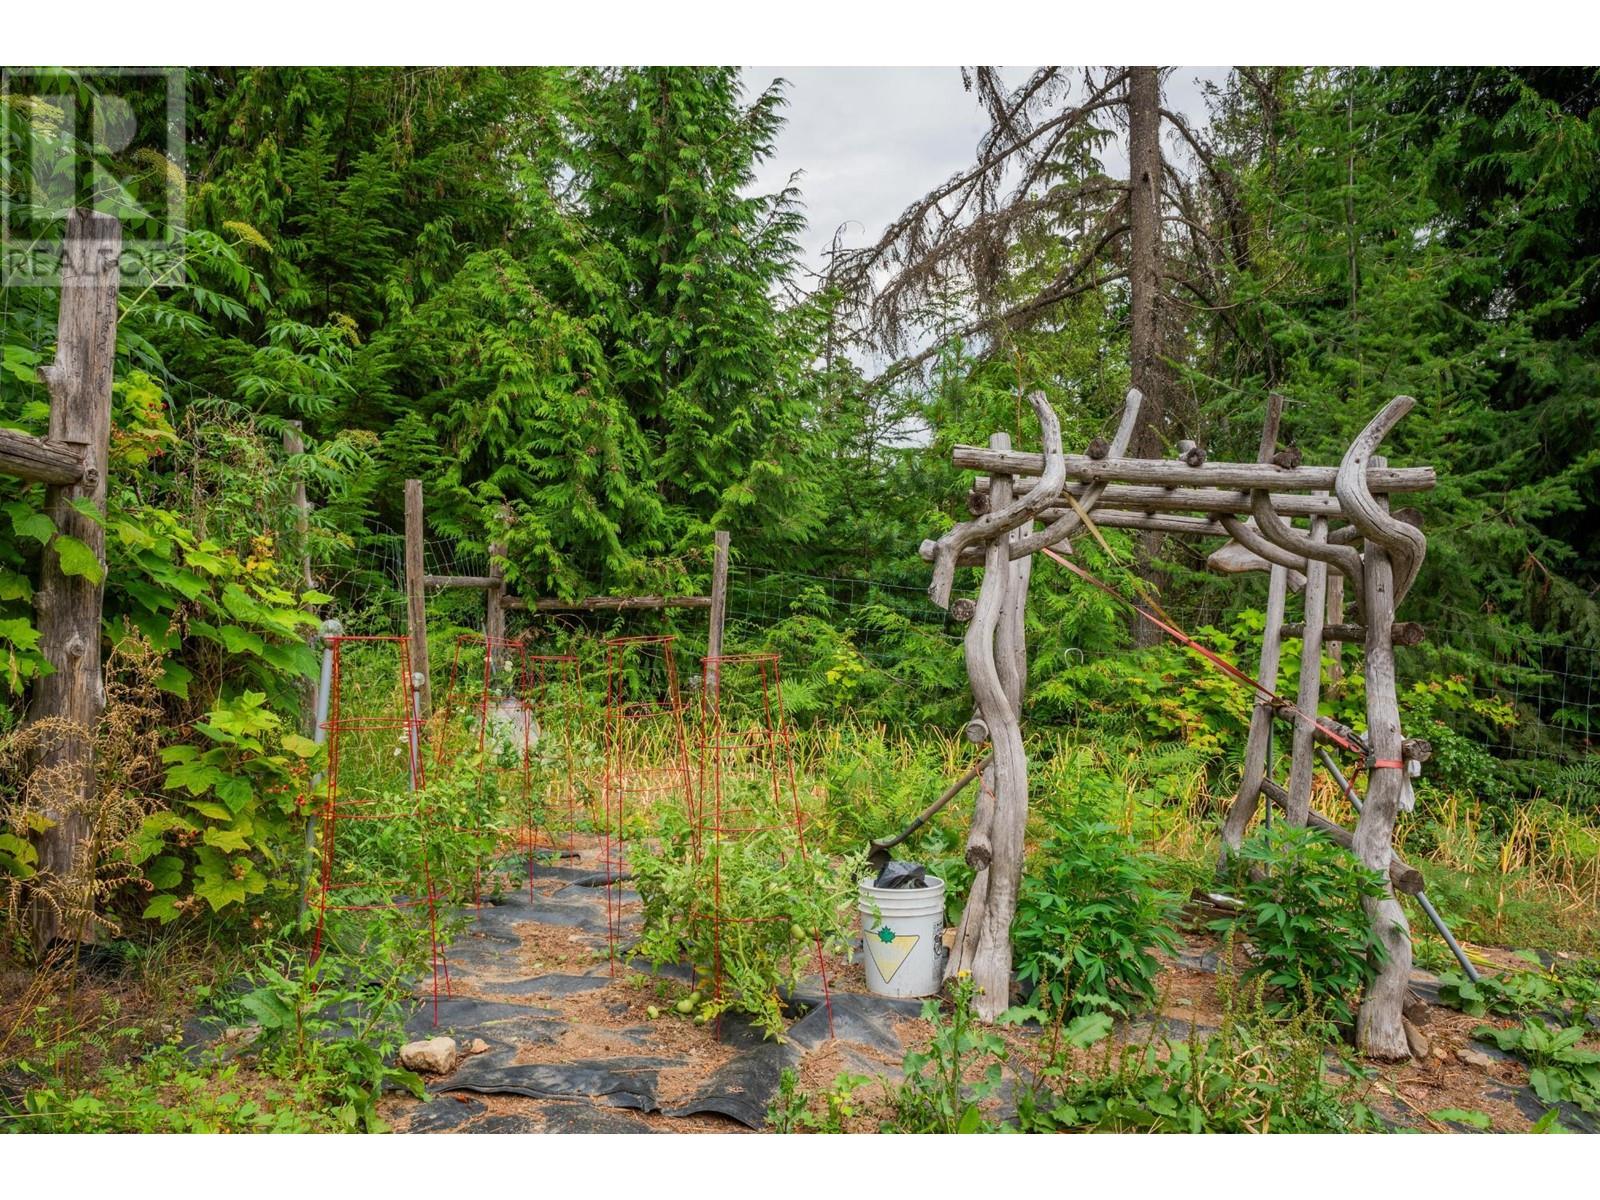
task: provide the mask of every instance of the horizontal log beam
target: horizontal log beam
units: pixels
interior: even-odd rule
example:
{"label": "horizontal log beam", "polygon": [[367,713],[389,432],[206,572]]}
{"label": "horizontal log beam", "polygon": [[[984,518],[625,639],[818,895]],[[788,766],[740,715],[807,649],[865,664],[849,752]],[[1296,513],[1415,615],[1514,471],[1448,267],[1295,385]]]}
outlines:
{"label": "horizontal log beam", "polygon": [[[1426,628],[1419,622],[1401,621],[1393,624],[1391,628],[1393,644],[1399,646],[1412,646],[1420,644],[1426,639]],[[1323,626],[1323,641],[1365,643],[1367,626],[1355,624],[1335,624]],[[1304,636],[1304,625],[1300,623],[1287,623],[1282,628],[1282,636],[1288,638],[1300,638]]]}
{"label": "horizontal log beam", "polygon": [[1201,517],[1177,515],[1162,515],[1113,509],[1095,508],[1089,518],[1099,527],[1144,530],[1198,536],[1228,537],[1227,532],[1217,520]]}
{"label": "horizontal log beam", "polygon": [[[1336,467],[1296,467],[1288,470],[1269,463],[1206,463],[1194,468],[1181,461],[1134,458],[1093,459],[1082,455],[1066,455],[1067,479],[1075,481],[1180,487],[1186,485],[1231,488],[1264,488],[1277,492],[1308,492],[1333,489],[1337,473]],[[1018,476],[1038,476],[1044,471],[1043,454],[996,450],[958,444],[951,455],[958,468]],[[1372,493],[1417,492],[1434,488],[1437,478],[1432,467],[1369,469],[1366,479]]]}
{"label": "horizontal log beam", "polygon": [[443,575],[425,574],[422,579],[426,588],[462,588],[486,590],[498,581],[486,576]]}
{"label": "horizontal log beam", "polygon": [[[1241,490],[1217,488],[1169,487],[1150,485],[1113,484],[1105,486],[1096,509],[1090,512],[1092,520],[1099,506],[1118,509],[1176,513],[1197,512],[1249,516],[1251,509],[1250,492]],[[1335,497],[1291,494],[1272,494],[1273,509],[1287,518],[1317,516],[1341,519],[1342,514]],[[969,498],[969,509],[986,510],[989,478],[978,479]],[[1077,498],[1083,495],[1084,485],[1069,485],[1065,490]],[[1069,509],[1059,508],[1048,511],[1065,512]]]}
{"label": "horizontal log beam", "polygon": [[530,609],[539,612],[580,611],[650,610],[673,608],[709,608],[712,603],[710,596],[595,596],[576,601],[565,601],[548,598],[535,600],[531,605],[524,598],[508,595],[503,598],[503,604],[506,609],[526,610]]}
{"label": "horizontal log beam", "polygon": [[[1425,890],[1425,881],[1420,871],[1402,860],[1396,855],[1391,855],[1388,872],[1390,883],[1396,891],[1416,895]],[[1308,815],[1307,823],[1309,827],[1316,829],[1347,850],[1353,848],[1353,836],[1351,832],[1313,810]],[[1287,798],[1283,787],[1270,780],[1265,780],[1261,789],[1273,805],[1281,810],[1285,810]]]}
{"label": "horizontal log beam", "polygon": [[[1156,514],[1115,509],[1094,508],[1089,519],[1098,527],[1162,532],[1188,536],[1229,537],[1228,531],[1215,519],[1193,516]],[[983,547],[969,547],[958,558],[958,566],[979,566],[984,562]],[[1047,509],[1043,515],[1045,522],[1053,521],[1071,510]],[[932,561],[932,542],[925,542],[918,553],[926,561]],[[1072,534],[1055,546],[1069,545]],[[1303,580],[1294,587],[1297,592]]]}
{"label": "horizontal log beam", "polygon": [[79,483],[85,476],[85,458],[84,447],[37,437],[9,429],[0,429],[0,473],[25,481],[57,486],[67,486]]}

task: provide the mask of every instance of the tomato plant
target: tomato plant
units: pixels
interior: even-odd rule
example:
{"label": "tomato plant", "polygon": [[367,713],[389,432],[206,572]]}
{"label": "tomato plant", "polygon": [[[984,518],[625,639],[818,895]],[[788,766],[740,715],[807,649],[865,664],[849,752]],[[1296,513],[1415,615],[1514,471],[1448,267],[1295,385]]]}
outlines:
{"label": "tomato plant", "polygon": [[[675,816],[664,821],[658,849],[637,855],[633,876],[643,901],[645,930],[636,951],[657,966],[687,961],[702,982],[695,1008],[704,1020],[728,1011],[741,1012],[771,1036],[780,1037],[783,1029],[782,993],[794,990],[806,972],[816,969],[818,948],[846,948],[853,922],[848,909],[862,865],[858,858],[841,864],[805,852],[800,831],[774,814],[772,825],[739,834],[694,836],[688,820]],[[759,807],[762,787],[750,787],[748,794]]]}

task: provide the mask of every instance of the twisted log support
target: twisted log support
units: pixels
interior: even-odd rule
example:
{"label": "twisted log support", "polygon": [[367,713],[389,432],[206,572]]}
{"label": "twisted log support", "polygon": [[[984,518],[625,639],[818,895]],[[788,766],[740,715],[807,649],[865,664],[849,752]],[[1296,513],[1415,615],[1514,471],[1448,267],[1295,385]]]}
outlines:
{"label": "twisted log support", "polygon": [[1376,448],[1393,428],[1416,404],[1411,396],[1398,396],[1377,414],[1347,450],[1335,480],[1335,493],[1347,519],[1368,541],[1384,547],[1392,563],[1394,576],[1390,616],[1407,594],[1419,573],[1426,551],[1426,537],[1418,526],[1389,513],[1385,502],[1380,501],[1367,484],[1368,468],[1381,469],[1382,460],[1375,457]]}
{"label": "twisted log support", "polygon": [[963,550],[981,543],[1007,545],[1006,535],[1017,526],[1027,523],[1058,500],[1066,478],[1065,457],[1062,453],[1059,420],[1041,392],[1035,392],[1028,396],[1040,425],[1044,454],[1043,471],[1036,485],[1027,495],[1003,505],[992,504],[990,512],[971,521],[958,524],[936,541],[923,543],[922,554],[933,562],[933,574],[929,590],[930,597],[941,610],[949,607],[955,571]]}
{"label": "twisted log support", "polygon": [[[1039,550],[1069,539],[1082,525],[1081,512],[1090,512],[1099,501],[1108,485],[1101,480],[1086,485],[1076,508],[1057,515],[1045,529],[1035,532],[1030,529],[1024,536],[1012,540],[1010,549],[1011,559],[1027,561]],[[1136,426],[1144,397],[1138,389],[1130,388],[1126,396],[1122,416],[1109,448],[1109,455],[1119,457],[1125,453]]]}
{"label": "twisted log support", "polygon": [[[1007,541],[996,538],[986,547],[987,565],[965,638],[965,657],[977,708],[966,732],[971,739],[976,726],[985,740],[993,740],[991,723],[1008,724],[1001,712],[1008,707],[995,656],[995,640],[1004,613],[1011,575],[1006,555]],[[1005,769],[998,767],[994,752],[981,775],[965,855],[975,873],[947,964],[946,979],[952,978],[961,970],[974,971],[982,938],[993,854],[992,829],[1002,777],[1008,781],[1015,765],[1007,745]],[[992,493],[995,507],[1003,510],[1011,501],[1011,477],[996,476]],[[997,433],[991,439],[991,448],[1009,449],[1009,434]]]}
{"label": "twisted log support", "polygon": [[[965,641],[966,664],[978,710],[968,730],[980,725],[992,746],[991,764],[983,773],[965,856],[976,872],[946,969],[947,979],[967,970],[980,990],[976,1009],[981,1020],[993,1020],[1009,1006],[1012,956],[1010,932],[1021,881],[1028,800],[1027,765],[1020,727],[1021,704],[1026,684],[1025,611],[1032,564],[1031,556],[1015,557],[1016,544],[1034,534],[1032,518],[1012,504],[1010,477],[996,476],[990,495],[994,509],[1025,514],[1008,531],[991,537],[987,545],[984,577]],[[1048,454],[1052,437],[1059,457],[1059,426],[1041,416]],[[991,439],[992,448],[1008,451],[1010,438],[1001,432]]]}
{"label": "twisted log support", "polygon": [[[1369,534],[1364,561],[1367,630],[1365,657],[1368,738],[1373,752],[1367,796],[1354,831],[1352,849],[1363,865],[1387,877],[1393,857],[1393,833],[1405,783],[1392,632],[1400,579],[1392,554],[1404,561],[1408,587],[1421,564],[1422,550],[1409,536],[1422,537],[1412,526],[1393,520],[1363,484],[1368,466],[1382,466],[1382,459],[1371,453],[1382,437],[1411,406],[1410,397],[1400,397],[1379,414],[1345,454],[1334,488],[1351,521]],[[1385,953],[1377,978],[1364,996],[1357,1020],[1357,1047],[1365,1054],[1379,1059],[1402,1060],[1410,1056],[1402,1013],[1412,961],[1412,947],[1406,915],[1390,886],[1382,896],[1362,901],[1372,928]]]}
{"label": "twisted log support", "polygon": [[1281,567],[1294,576],[1298,576],[1303,588],[1308,568],[1308,560],[1304,555],[1296,554],[1262,536],[1253,525],[1232,515],[1223,515],[1218,518],[1221,526],[1234,541],[1270,564]]}
{"label": "twisted log support", "polygon": [[1252,514],[1260,534],[1269,542],[1286,552],[1308,560],[1332,565],[1353,583],[1357,597],[1361,595],[1362,561],[1360,553],[1351,546],[1335,543],[1328,538],[1325,528],[1321,538],[1313,538],[1292,527],[1274,508],[1270,492],[1261,488],[1252,492]]}

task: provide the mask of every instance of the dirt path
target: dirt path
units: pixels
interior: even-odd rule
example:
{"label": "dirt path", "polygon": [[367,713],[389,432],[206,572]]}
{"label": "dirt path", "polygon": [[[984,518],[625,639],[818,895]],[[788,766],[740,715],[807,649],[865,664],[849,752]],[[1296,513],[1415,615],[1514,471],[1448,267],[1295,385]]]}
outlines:
{"label": "dirt path", "polygon": [[[815,985],[799,999],[818,1005],[794,1023],[781,1046],[730,1020],[719,1031],[675,1015],[672,1005],[690,990],[686,971],[655,975],[611,959],[604,888],[583,885],[593,865],[570,862],[537,870],[533,886],[473,912],[469,929],[449,951],[451,993],[440,1001],[437,1028],[429,1005],[407,1025],[415,1038],[449,1033],[464,1048],[476,1042],[487,1049],[463,1057],[450,1075],[432,1080],[428,1099],[389,1098],[380,1110],[398,1132],[527,1133],[588,1132],[727,1133],[761,1131],[785,1067],[797,1071],[803,1091],[820,1096],[842,1071],[872,1079],[846,1129],[871,1132],[883,1115],[905,1051],[925,1046],[929,1032],[914,1001],[887,1001],[866,995],[861,968],[837,960],[830,965],[831,1015]],[[1433,1003],[1415,1011],[1429,1053],[1406,1064],[1382,1067],[1362,1088],[1365,1101],[1396,1127],[1439,1132],[1466,1128],[1428,1116],[1447,1109],[1482,1112],[1497,1132],[1525,1132],[1546,1110],[1527,1086],[1527,1071],[1517,1060],[1471,1038],[1483,1021]],[[1175,956],[1163,956],[1158,1010],[1118,1032],[1123,1037],[1159,1036],[1183,1039],[1193,1025],[1203,1036],[1223,1022],[1213,934],[1195,933]],[[625,898],[622,944],[637,930],[637,900]],[[1031,1053],[1029,1032],[1007,1032],[1017,1052]],[[1428,996],[1430,977],[1419,975],[1414,987]]]}

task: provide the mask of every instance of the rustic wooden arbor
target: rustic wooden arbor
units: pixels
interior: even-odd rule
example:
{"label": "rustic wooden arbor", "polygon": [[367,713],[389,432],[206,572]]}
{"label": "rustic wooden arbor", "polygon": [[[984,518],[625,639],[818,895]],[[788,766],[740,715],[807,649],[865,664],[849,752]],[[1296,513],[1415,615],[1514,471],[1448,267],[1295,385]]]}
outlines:
{"label": "rustic wooden arbor", "polygon": [[[1007,434],[995,434],[987,448],[956,446],[955,465],[984,472],[968,500],[974,517],[920,548],[933,567],[931,598],[948,609],[957,566],[984,567],[977,601],[957,603],[953,615],[969,621],[964,654],[977,708],[966,735],[993,744],[968,838],[967,859],[977,872],[946,972],[969,971],[983,991],[978,1011],[990,1020],[1007,1006],[1012,958],[1009,932],[1020,882],[1028,799],[1027,764],[1019,721],[1027,676],[1024,614],[1033,554],[1048,549],[1070,554],[1071,541],[1089,525],[1229,539],[1210,559],[1218,571],[1266,570],[1269,574],[1268,616],[1257,679],[1261,688],[1247,740],[1240,791],[1223,827],[1223,857],[1237,846],[1263,794],[1293,823],[1321,827],[1392,882],[1389,894],[1367,903],[1367,915],[1388,953],[1377,981],[1365,998],[1358,1020],[1358,1045],[1373,1057],[1404,1058],[1408,1052],[1401,1011],[1411,960],[1409,927],[1392,889],[1419,891],[1421,876],[1394,857],[1392,839],[1397,812],[1410,803],[1409,778],[1428,755],[1427,743],[1401,737],[1392,647],[1418,640],[1419,629],[1394,620],[1396,609],[1417,577],[1427,547],[1415,513],[1389,510],[1390,494],[1427,490],[1436,481],[1432,468],[1390,469],[1375,451],[1415,401],[1398,396],[1371,420],[1336,467],[1300,466],[1296,453],[1277,451],[1281,399],[1272,397],[1255,463],[1208,463],[1201,448],[1183,441],[1174,460],[1124,458],[1143,398],[1131,390],[1112,442],[1097,439],[1083,456],[1063,454],[1058,420],[1041,393],[1029,397],[1042,432],[1043,454],[1013,452]],[[1310,811],[1312,775],[1320,740],[1366,760],[1371,782],[1353,834]],[[1317,714],[1324,644],[1361,643],[1366,659],[1367,731],[1365,739]],[[1292,704],[1274,696],[1283,639],[1299,638],[1302,664],[1298,697]],[[1292,724],[1291,767],[1285,784],[1268,778],[1273,721]],[[1301,621],[1285,623],[1289,591],[1303,594]],[[1346,581],[1359,619],[1346,625],[1342,610]]]}

